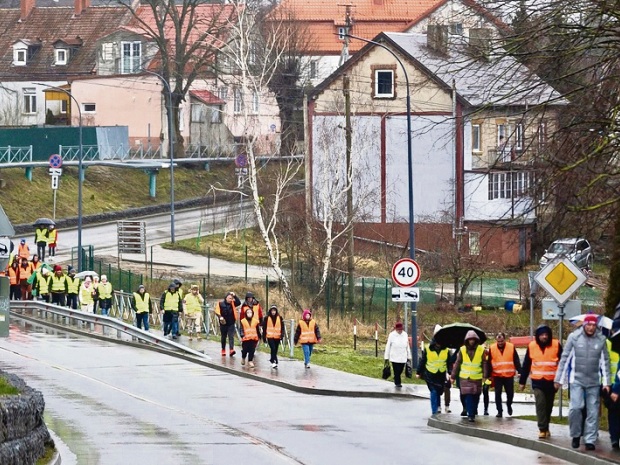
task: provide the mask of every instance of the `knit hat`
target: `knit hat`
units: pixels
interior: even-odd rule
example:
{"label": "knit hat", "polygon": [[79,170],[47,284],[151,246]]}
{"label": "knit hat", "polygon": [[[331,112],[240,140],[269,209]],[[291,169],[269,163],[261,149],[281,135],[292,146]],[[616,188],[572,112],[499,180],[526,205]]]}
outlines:
{"label": "knit hat", "polygon": [[402,330],[403,328],[403,323],[401,322],[397,322],[394,327],[395,330]]}
{"label": "knit hat", "polygon": [[21,239],[20,243],[23,244],[27,243],[26,242],[26,240],[25,239]]}
{"label": "knit hat", "polygon": [[276,305],[274,304],[269,307],[270,312],[273,308],[274,311],[275,309],[277,313],[278,309]]}
{"label": "knit hat", "polygon": [[310,316],[312,315],[310,309],[304,309],[302,315],[302,319],[306,320],[306,316]]}
{"label": "knit hat", "polygon": [[466,335],[464,339],[465,343],[468,339],[475,339],[479,341],[480,341],[480,338],[477,333],[473,330],[469,330],[466,334]]}
{"label": "knit hat", "polygon": [[247,292],[245,297],[246,299],[250,298],[254,298],[254,294],[251,292]]}
{"label": "knit hat", "polygon": [[589,323],[596,324],[598,321],[598,316],[594,314],[590,314],[586,315],[583,321],[583,324],[591,324]]}
{"label": "knit hat", "polygon": [[59,265],[54,265],[53,271],[55,272],[60,271],[62,271],[62,267]]}
{"label": "knit hat", "polygon": [[173,282],[169,284],[168,289],[176,289],[177,285],[176,287],[176,284]]}
{"label": "knit hat", "polygon": [[143,289],[145,289],[145,285],[144,284],[140,284],[138,287],[138,290]]}

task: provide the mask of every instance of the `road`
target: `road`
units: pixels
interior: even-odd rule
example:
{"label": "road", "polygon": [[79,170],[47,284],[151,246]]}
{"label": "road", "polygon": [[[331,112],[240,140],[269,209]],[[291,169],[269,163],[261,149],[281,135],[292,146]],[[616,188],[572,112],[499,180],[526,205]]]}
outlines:
{"label": "road", "polygon": [[12,325],[10,338],[0,340],[0,368],[19,375],[31,386],[43,392],[46,404],[45,421],[58,437],[64,465],[79,464],[97,465],[214,464],[250,463],[256,465],[300,464],[307,465],[354,464],[358,465],[435,464],[459,463],[461,457],[469,463],[536,464],[559,464],[564,462],[527,450],[435,430],[426,426],[429,408],[427,400],[409,400],[327,397],[302,394],[221,372],[157,353],[27,325],[23,327]]}

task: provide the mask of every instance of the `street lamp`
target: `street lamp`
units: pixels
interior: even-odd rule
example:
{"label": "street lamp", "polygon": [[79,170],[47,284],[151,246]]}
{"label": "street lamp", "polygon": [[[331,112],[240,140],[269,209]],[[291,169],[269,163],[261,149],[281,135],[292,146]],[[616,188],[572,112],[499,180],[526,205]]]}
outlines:
{"label": "street lamp", "polygon": [[173,129],[172,111],[173,107],[172,98],[172,93],[169,82],[164,77],[158,73],[142,68],[142,71],[146,73],[151,74],[159,78],[167,90],[168,96],[168,131],[170,159],[170,194],[171,222],[170,226],[171,228],[171,242],[175,244],[175,224],[174,193],[174,146],[172,133]]}
{"label": "street lamp", "polygon": [[[407,71],[403,63],[393,51],[382,43],[348,34],[344,37],[360,40],[364,42],[373,44],[382,48],[391,54],[399,64],[402,69],[406,82],[406,106],[407,128],[408,169],[409,211],[409,256],[412,260],[415,259],[415,244],[414,221],[413,175],[412,145],[411,126],[411,104],[409,82]],[[413,367],[417,368],[418,361],[417,340],[417,315],[416,302],[411,302],[411,325],[412,347],[412,357]]]}
{"label": "street lamp", "polygon": [[83,174],[83,155],[82,114],[79,102],[75,98],[68,90],[55,86],[42,83],[34,83],[36,84],[62,92],[69,96],[75,103],[77,107],[79,116],[79,143],[78,166],[78,214],[77,237],[77,246],[78,250],[77,265],[78,272],[83,271],[82,254],[82,202],[83,204],[82,196]]}

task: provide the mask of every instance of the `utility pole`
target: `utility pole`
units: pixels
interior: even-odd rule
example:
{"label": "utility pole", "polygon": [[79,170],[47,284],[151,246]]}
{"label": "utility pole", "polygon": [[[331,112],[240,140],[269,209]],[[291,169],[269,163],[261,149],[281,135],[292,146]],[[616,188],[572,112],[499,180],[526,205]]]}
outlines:
{"label": "utility pole", "polygon": [[355,262],[354,259],[354,253],[353,202],[352,178],[353,174],[351,157],[352,147],[351,107],[350,96],[350,81],[349,76],[345,74],[343,77],[343,90],[345,101],[345,133],[346,153],[347,211],[348,243],[348,258],[347,262],[348,280],[348,304],[349,310],[353,310],[354,306],[355,278],[354,273]]}
{"label": "utility pole", "polygon": [[352,24],[351,13],[351,8],[353,5],[349,3],[345,4],[338,4],[338,6],[345,6],[345,27],[346,33],[344,37],[344,41],[339,62],[339,66],[342,66],[349,58],[349,43],[350,39],[348,35],[351,33]]}

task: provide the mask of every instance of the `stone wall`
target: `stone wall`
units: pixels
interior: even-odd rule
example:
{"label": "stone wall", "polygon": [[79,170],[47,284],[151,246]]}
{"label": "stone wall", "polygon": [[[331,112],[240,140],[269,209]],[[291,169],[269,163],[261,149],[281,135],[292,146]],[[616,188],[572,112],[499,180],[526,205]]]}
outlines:
{"label": "stone wall", "polygon": [[42,393],[27,386],[21,378],[0,370],[0,375],[19,390],[21,394],[0,397],[0,465],[34,465],[38,459],[44,455],[46,446],[55,447],[43,419],[45,405]]}

